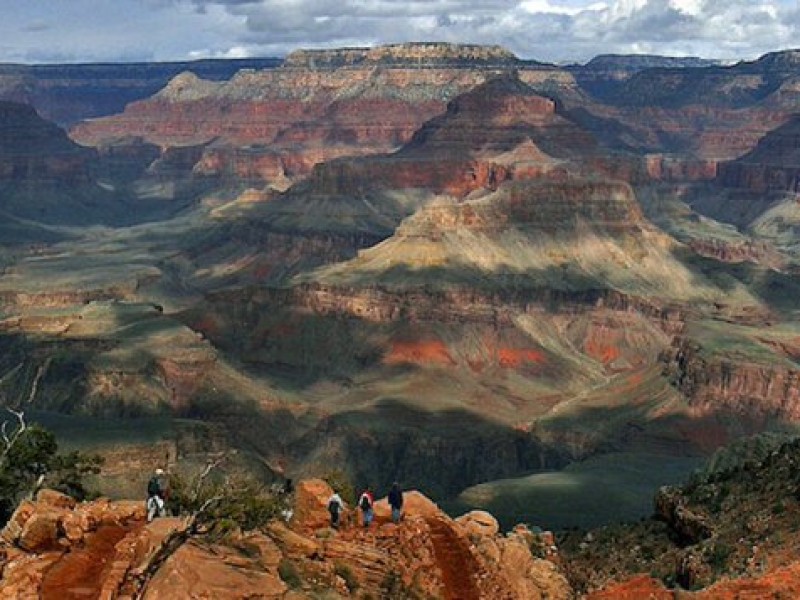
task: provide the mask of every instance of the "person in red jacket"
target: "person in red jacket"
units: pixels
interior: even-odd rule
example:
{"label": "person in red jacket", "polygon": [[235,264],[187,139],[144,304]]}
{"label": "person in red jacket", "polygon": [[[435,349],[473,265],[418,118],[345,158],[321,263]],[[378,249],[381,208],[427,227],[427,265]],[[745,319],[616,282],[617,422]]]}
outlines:
{"label": "person in red jacket", "polygon": [[364,527],[368,528],[374,517],[374,497],[369,487],[367,487],[362,493],[360,497],[359,496],[358,506],[362,512],[363,522]]}

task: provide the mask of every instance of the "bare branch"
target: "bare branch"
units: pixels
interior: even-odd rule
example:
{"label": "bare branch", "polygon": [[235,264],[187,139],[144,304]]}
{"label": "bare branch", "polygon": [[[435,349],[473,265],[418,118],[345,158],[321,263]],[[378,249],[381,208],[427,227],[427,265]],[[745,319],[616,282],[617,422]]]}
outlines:
{"label": "bare branch", "polygon": [[[211,473],[214,469],[218,468],[221,464],[227,460],[228,456],[226,453],[223,453],[212,460],[209,460],[204,469],[196,478],[192,487],[192,500],[195,501],[199,498],[203,482]],[[202,509],[197,512],[202,512]]]}
{"label": "bare branch", "polygon": [[6,407],[7,411],[16,417],[18,423],[12,433],[7,430],[8,421],[4,421],[0,427],[0,434],[3,440],[3,447],[0,451],[0,464],[2,464],[11,450],[18,440],[27,429],[27,425],[24,418],[24,411],[16,411],[12,408]]}

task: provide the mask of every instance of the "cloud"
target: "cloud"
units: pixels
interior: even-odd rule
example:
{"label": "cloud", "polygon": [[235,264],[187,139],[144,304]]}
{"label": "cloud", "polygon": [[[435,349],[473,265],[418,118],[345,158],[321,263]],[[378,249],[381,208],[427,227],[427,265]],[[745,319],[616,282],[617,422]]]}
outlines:
{"label": "cloud", "polygon": [[40,0],[24,3],[0,0],[10,5],[0,26],[3,51],[0,60],[56,60],[67,56],[75,60],[104,60],[137,59],[175,60],[201,56],[283,55],[295,49],[384,44],[411,41],[443,41],[502,45],[522,57],[555,62],[585,60],[602,53],[650,53],[728,58],[754,58],[766,52],[792,47],[800,37],[798,0],[118,0],[104,4],[93,0]]}
{"label": "cloud", "polygon": [[798,36],[796,3],[783,0],[619,0],[597,1],[562,0],[303,0],[190,0],[197,11],[208,12],[213,6],[242,19],[243,29],[233,44],[254,52],[266,49],[288,51],[297,47],[329,47],[429,40],[498,44],[504,45],[522,57],[548,60],[587,59],[599,53],[618,52],[645,52],[682,55],[690,54],[725,58],[746,56],[752,58],[766,51],[789,47]]}

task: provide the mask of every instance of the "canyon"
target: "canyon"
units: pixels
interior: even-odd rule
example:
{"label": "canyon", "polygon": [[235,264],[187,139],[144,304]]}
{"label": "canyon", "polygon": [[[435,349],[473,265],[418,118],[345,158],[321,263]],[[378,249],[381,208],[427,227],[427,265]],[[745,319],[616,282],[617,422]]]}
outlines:
{"label": "canyon", "polygon": [[[333,51],[300,50],[276,61],[121,69],[119,77],[139,76],[124,107],[84,101],[54,108],[54,96],[3,94],[0,130],[0,390],[5,401],[51,426],[69,448],[94,450],[107,458],[100,490],[114,497],[136,496],[135,483],[158,465],[191,473],[222,452],[232,455],[230,463],[267,481],[321,476],[339,467],[358,485],[385,489],[396,479],[454,510],[490,509],[505,529],[522,520],[545,528],[601,525],[615,516],[570,513],[598,464],[620,470],[619,488],[633,490],[618,517],[636,520],[659,485],[677,483],[719,448],[760,432],[795,432],[800,418],[800,332],[798,328],[798,51],[788,51],[729,66],[611,57],[568,68],[519,59],[500,47],[423,43]],[[546,512],[532,508],[555,474],[572,483]],[[62,71],[66,87],[95,87],[89,67]],[[636,482],[655,463],[664,471],[641,489]],[[44,78],[30,89],[52,91]]]}

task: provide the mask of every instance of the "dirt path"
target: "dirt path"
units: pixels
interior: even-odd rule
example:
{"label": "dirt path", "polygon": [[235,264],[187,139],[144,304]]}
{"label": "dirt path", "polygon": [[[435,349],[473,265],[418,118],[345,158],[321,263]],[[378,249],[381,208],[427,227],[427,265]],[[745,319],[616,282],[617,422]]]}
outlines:
{"label": "dirt path", "polygon": [[126,526],[113,525],[101,526],[93,533],[86,536],[84,545],[74,548],[63,556],[44,576],[41,591],[43,600],[86,600],[99,598],[104,572],[111,565],[115,556],[115,545],[130,532],[142,526],[142,523],[134,522]]}
{"label": "dirt path", "polygon": [[440,520],[435,518],[426,519],[430,528],[436,561],[441,570],[445,588],[444,593],[445,600],[480,600],[481,596],[474,579],[477,572],[478,566],[464,540],[458,538],[450,528]]}

